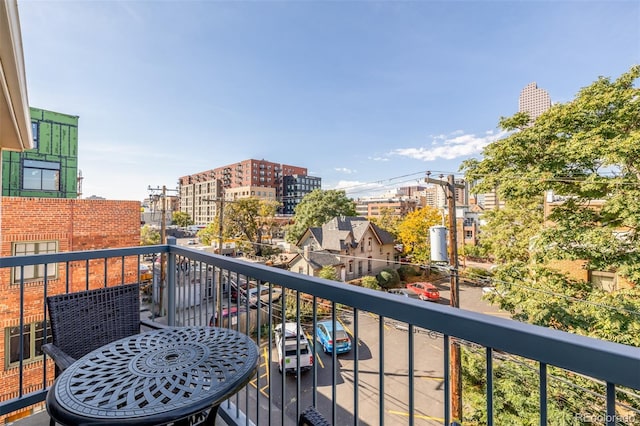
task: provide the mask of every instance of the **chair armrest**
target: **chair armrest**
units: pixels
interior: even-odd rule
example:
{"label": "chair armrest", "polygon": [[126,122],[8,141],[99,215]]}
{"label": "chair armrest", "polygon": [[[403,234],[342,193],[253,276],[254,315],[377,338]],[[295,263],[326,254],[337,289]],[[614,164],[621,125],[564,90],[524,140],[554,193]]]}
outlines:
{"label": "chair armrest", "polygon": [[42,345],[42,351],[47,355],[53,360],[60,371],[63,371],[76,361],[74,358],[64,352],[59,348],[51,343]]}

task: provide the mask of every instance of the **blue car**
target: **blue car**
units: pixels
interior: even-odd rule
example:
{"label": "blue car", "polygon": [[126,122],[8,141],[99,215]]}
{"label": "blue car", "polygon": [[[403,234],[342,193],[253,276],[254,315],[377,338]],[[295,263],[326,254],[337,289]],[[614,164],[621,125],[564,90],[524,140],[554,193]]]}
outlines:
{"label": "blue car", "polygon": [[[322,346],[325,353],[331,353],[334,347],[333,340],[333,332],[332,321],[319,321],[316,326],[316,339]],[[341,323],[336,321],[336,328],[335,332],[336,342],[335,346],[336,348],[336,353],[343,353],[351,351],[351,340]]]}

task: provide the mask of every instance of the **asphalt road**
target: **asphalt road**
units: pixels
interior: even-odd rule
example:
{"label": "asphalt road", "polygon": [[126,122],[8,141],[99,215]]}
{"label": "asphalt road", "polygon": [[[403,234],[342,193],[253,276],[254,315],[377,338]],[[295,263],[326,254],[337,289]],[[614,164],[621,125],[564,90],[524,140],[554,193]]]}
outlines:
{"label": "asphalt road", "polygon": [[[357,360],[356,355],[354,334],[354,318],[349,314],[341,314],[339,318],[351,336],[354,347],[351,352],[334,356],[323,353],[319,345],[315,352],[315,370],[303,373],[299,376],[279,374],[277,363],[277,353],[273,344],[263,343],[261,348],[262,356],[258,379],[252,382],[249,393],[253,408],[259,400],[259,409],[247,414],[257,424],[267,424],[267,417],[271,417],[271,424],[294,424],[298,414],[310,405],[316,405],[319,411],[332,423],[338,425],[353,424],[356,407],[360,425],[377,425],[382,415],[386,425],[409,424],[409,340],[407,326],[388,319],[381,325],[377,316],[363,311],[358,318]],[[443,376],[444,367],[443,340],[440,336],[427,330],[417,329],[414,333],[413,373],[414,425],[438,425],[444,422],[444,399]],[[499,316],[505,316],[499,310],[481,299],[482,289],[462,284],[460,288],[461,308]],[[449,304],[448,291],[441,285],[441,303]],[[309,341],[314,341],[311,329],[307,327]],[[314,404],[313,381],[317,384]],[[383,381],[380,374],[382,365],[384,370]]]}

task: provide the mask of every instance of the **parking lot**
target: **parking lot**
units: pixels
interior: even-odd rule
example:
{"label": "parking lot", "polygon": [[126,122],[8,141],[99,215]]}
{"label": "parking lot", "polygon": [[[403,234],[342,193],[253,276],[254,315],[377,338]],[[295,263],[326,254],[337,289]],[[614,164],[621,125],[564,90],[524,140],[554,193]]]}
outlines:
{"label": "parking lot", "polygon": [[[381,325],[378,316],[362,311],[358,317],[358,335],[355,339],[355,320],[350,311],[340,311],[338,317],[352,339],[352,351],[335,356],[325,354],[316,342],[311,323],[302,325],[309,341],[313,346],[315,368],[298,376],[278,372],[278,356],[273,342],[264,334],[259,340],[261,356],[258,377],[252,381],[248,392],[239,394],[237,401],[253,422],[265,423],[266,416],[271,416],[272,424],[280,424],[283,411],[286,425],[295,423],[296,413],[313,404],[315,383],[315,405],[330,421],[335,409],[335,424],[354,424],[353,417],[356,410],[361,424],[378,424],[381,415],[387,424],[408,424],[409,411],[409,345],[407,325],[388,319]],[[414,334],[413,371],[414,423],[428,425],[442,424],[444,415],[443,362],[443,339],[435,333],[418,328]],[[481,288],[460,284],[460,308],[500,316],[507,316],[483,300]],[[208,324],[213,311],[212,300],[204,300],[199,306],[182,310],[177,319],[182,324]],[[449,304],[448,283],[439,283],[441,299],[438,303]],[[244,399],[248,396],[252,408],[258,404],[258,409],[244,410]],[[246,324],[241,320],[239,326],[242,332]],[[380,379],[381,363],[384,370],[383,380]],[[256,316],[259,309],[249,309]],[[267,323],[263,317],[261,324]],[[380,388],[384,397],[380,398]]]}

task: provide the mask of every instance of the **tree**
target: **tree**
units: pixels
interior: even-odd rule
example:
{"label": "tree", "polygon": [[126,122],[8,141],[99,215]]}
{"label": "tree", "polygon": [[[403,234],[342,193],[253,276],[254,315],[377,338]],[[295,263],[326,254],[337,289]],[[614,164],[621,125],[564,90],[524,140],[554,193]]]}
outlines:
{"label": "tree", "polygon": [[331,280],[338,281],[338,274],[336,268],[332,266],[328,265],[322,268],[319,273],[319,276],[326,279]]}
{"label": "tree", "polygon": [[141,241],[140,245],[153,245],[160,244],[161,237],[160,232],[152,228],[148,225],[144,225],[141,229],[140,236]]}
{"label": "tree", "polygon": [[295,221],[292,225],[286,226],[287,234],[286,238],[288,242],[295,243],[309,227],[319,227],[333,218],[340,216],[356,216],[355,202],[346,196],[345,191],[339,190],[323,190],[317,189],[306,195],[295,208]]}
{"label": "tree", "polygon": [[[510,132],[508,136],[487,146],[481,160],[469,160],[463,164],[467,180],[477,182],[476,192],[495,191],[506,206],[486,215],[488,222],[480,237],[481,242],[501,263],[493,278],[497,290],[489,297],[521,321],[640,347],[640,236],[637,232],[640,222],[640,92],[637,86],[640,66],[635,66],[616,80],[602,77],[580,91],[572,101],[553,106],[529,126],[529,116],[521,113],[500,120],[501,127]],[[582,409],[597,413],[604,399],[593,395],[603,394],[601,385],[555,368],[552,374],[560,379],[549,382],[549,414],[561,420]],[[614,271],[636,285],[630,289],[606,292],[585,281],[573,279],[552,267],[559,260],[581,260],[587,270]],[[498,392],[501,401],[496,407],[496,417],[507,425],[516,414],[522,424],[537,423],[538,408],[535,404],[536,393],[523,396],[521,392]],[[481,357],[465,356],[465,371],[472,372],[465,380],[469,417],[480,421],[486,414],[483,407],[474,403],[483,386],[482,379],[473,376],[474,366]],[[500,379],[505,389],[532,388],[531,383],[524,383],[530,367],[523,367],[524,363],[507,361],[500,364]],[[636,409],[640,407],[640,400],[633,393],[619,392],[617,398]],[[552,211],[543,212],[544,195],[557,201]]]}
{"label": "tree", "polygon": [[179,211],[175,211],[172,215],[172,219],[173,223],[180,227],[186,227],[190,225],[193,225],[194,223],[192,219],[188,213]]}
{"label": "tree", "polygon": [[430,259],[430,243],[429,228],[433,226],[441,223],[442,217],[439,211],[433,207],[427,206],[409,213],[397,226],[398,237],[403,245],[404,253],[412,256],[413,262],[422,264],[429,263]]}
{"label": "tree", "polygon": [[400,277],[398,273],[395,269],[389,268],[385,268],[380,272],[376,275],[376,279],[380,287],[385,289],[394,288],[400,283]]}
{"label": "tree", "polygon": [[371,217],[370,220],[374,223],[381,228],[394,235],[398,235],[398,225],[402,222],[402,218],[396,214],[393,208],[387,207],[381,207],[379,216]]}
{"label": "tree", "polygon": [[[279,203],[271,200],[263,200],[253,197],[248,198],[242,198],[224,204],[222,236],[224,240],[231,238],[238,239],[237,243],[246,242],[255,252],[260,252],[261,238],[264,229],[270,229],[270,221],[275,215]],[[198,232],[198,236],[204,244],[210,244],[220,238],[220,232],[219,215],[202,230]],[[242,248],[246,251],[246,246]]]}
{"label": "tree", "polygon": [[269,242],[271,242],[273,233],[279,224],[275,219],[278,209],[282,204],[275,200],[261,200],[258,213],[258,217],[260,234],[260,242],[263,242],[262,237],[266,235],[269,236]]}

